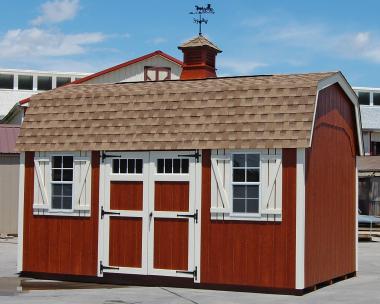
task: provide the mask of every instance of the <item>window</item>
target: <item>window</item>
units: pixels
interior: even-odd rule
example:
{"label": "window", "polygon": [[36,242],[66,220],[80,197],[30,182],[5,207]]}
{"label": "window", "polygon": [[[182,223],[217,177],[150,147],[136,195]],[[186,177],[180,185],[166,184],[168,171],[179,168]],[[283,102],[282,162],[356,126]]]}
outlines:
{"label": "window", "polygon": [[373,94],[373,105],[380,106],[380,92],[376,92],[374,93]]}
{"label": "window", "polygon": [[61,210],[68,210],[72,209],[73,187],[73,173],[74,169],[73,164],[73,156],[52,156],[52,160],[51,195],[51,208]]}
{"label": "window", "polygon": [[19,75],[18,78],[18,89],[21,90],[33,90],[33,76],[31,75]]}
{"label": "window", "polygon": [[371,142],[371,155],[376,155],[374,156],[380,155],[380,142],[373,142],[375,141]]}
{"label": "window", "polygon": [[166,80],[170,80],[171,78],[171,69],[167,67],[145,67],[144,70],[144,80],[147,81],[153,81]]}
{"label": "window", "polygon": [[370,105],[370,92],[358,92],[358,96],[359,104],[362,105]]}
{"label": "window", "polygon": [[232,207],[234,213],[259,213],[259,204],[260,182],[260,154],[247,153],[245,154],[233,154],[232,167]]}
{"label": "window", "polygon": [[113,159],[112,164],[112,173],[115,174],[142,174],[143,172],[143,160],[141,159],[131,159],[122,158],[118,159]]}
{"label": "window", "polygon": [[159,158],[161,159],[157,159],[157,173],[162,174],[188,174],[189,172],[189,159],[183,158]]}
{"label": "window", "polygon": [[56,83],[56,87],[58,87],[62,86],[71,82],[71,77],[57,77]]}
{"label": "window", "polygon": [[0,89],[13,89],[14,85],[14,75],[10,74],[0,74]]}
{"label": "window", "polygon": [[51,90],[52,88],[52,77],[48,76],[38,76],[37,81],[37,89],[40,90]]}

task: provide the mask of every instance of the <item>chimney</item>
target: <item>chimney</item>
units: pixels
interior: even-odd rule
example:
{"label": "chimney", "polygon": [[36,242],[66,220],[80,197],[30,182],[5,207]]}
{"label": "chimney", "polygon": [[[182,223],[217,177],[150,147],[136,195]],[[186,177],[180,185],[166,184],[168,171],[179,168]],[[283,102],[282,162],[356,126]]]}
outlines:
{"label": "chimney", "polygon": [[201,35],[198,36],[184,43],[178,47],[183,52],[184,56],[182,71],[180,78],[181,80],[192,79],[196,79],[213,78],[217,77],[216,75],[215,60],[217,54],[222,52],[217,46]]}

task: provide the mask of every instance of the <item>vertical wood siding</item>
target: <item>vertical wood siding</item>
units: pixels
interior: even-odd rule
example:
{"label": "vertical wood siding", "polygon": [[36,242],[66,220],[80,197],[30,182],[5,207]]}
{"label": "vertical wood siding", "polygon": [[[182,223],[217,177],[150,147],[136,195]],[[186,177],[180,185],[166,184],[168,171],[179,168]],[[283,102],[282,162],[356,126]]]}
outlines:
{"label": "vertical wood siding", "polygon": [[203,150],[202,157],[202,196],[201,269],[201,283],[214,284],[232,284],[258,287],[281,288],[295,289],[295,245],[296,169],[296,149],[283,149],[283,157],[282,161],[283,167],[282,208],[283,216],[282,222],[258,222],[211,220],[210,210],[211,202],[211,150]]}
{"label": "vertical wood siding", "polygon": [[338,85],[334,85],[321,91],[319,95],[312,145],[307,151],[306,158],[307,163],[306,170],[306,216],[305,265],[305,281],[306,287],[355,271],[355,179],[355,158],[357,151],[356,129],[353,105]]}
{"label": "vertical wood siding", "polygon": [[110,206],[112,210],[143,210],[143,181],[111,181],[110,186]]}
{"label": "vertical wood siding", "polygon": [[33,202],[34,170],[34,153],[27,151],[25,162],[25,181],[24,204],[24,233],[23,256],[23,272],[41,272],[61,274],[91,275],[95,276],[97,272],[98,213],[99,191],[99,162],[100,156],[98,152],[92,152],[92,170],[91,217],[86,218],[54,216],[34,216],[32,206]]}

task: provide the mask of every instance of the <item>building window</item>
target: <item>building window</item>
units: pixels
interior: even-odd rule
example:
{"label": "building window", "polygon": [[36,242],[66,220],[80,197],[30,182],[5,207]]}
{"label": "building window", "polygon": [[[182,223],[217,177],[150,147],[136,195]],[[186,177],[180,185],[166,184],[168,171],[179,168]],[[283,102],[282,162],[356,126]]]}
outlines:
{"label": "building window", "polygon": [[147,81],[153,81],[166,80],[170,80],[171,78],[171,69],[167,67],[144,67],[144,80]]}
{"label": "building window", "polygon": [[57,77],[56,83],[56,87],[59,87],[67,84],[71,82],[71,77]]}
{"label": "building window", "polygon": [[380,106],[380,92],[374,92],[373,95],[373,105]]}
{"label": "building window", "polygon": [[112,166],[112,173],[115,174],[142,174],[143,172],[143,160],[141,159],[131,159],[122,158],[118,159],[113,159]]}
{"label": "building window", "polygon": [[37,89],[40,90],[51,90],[52,88],[52,77],[48,76],[38,76],[37,81]]}
{"label": "building window", "polygon": [[162,174],[188,174],[189,172],[189,159],[183,158],[159,158],[161,159],[157,159],[157,173]]}
{"label": "building window", "polygon": [[73,164],[73,156],[52,156],[52,166],[51,199],[51,208],[55,210],[71,210],[73,203],[73,173],[74,169]]}
{"label": "building window", "polygon": [[232,165],[232,191],[233,213],[242,213],[259,214],[260,177],[260,154],[256,153],[245,153],[243,154],[233,154]]}
{"label": "building window", "polygon": [[370,105],[370,92],[358,92],[358,96],[359,104],[362,105]]}
{"label": "building window", "polygon": [[380,142],[371,142],[371,155],[380,155]]}
{"label": "building window", "polygon": [[14,75],[10,74],[0,74],[0,89],[13,89],[14,87]]}
{"label": "building window", "polygon": [[18,89],[21,90],[33,90],[33,76],[31,75],[19,75],[18,78]]}

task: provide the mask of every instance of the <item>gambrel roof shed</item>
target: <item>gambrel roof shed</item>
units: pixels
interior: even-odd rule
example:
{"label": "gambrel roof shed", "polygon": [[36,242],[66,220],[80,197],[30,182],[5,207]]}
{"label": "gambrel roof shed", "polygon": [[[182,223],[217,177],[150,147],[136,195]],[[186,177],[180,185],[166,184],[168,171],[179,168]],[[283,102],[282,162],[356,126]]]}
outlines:
{"label": "gambrel roof shed", "polygon": [[[17,146],[20,151],[73,151],[96,150],[149,150],[172,149],[222,149],[269,148],[305,148],[310,147],[318,92],[325,87],[338,82],[355,105],[357,124],[360,126],[356,96],[340,72],[284,75],[270,75],[243,77],[232,77],[196,80],[130,83],[68,86],[34,96],[22,127]],[[361,143],[361,133],[358,129],[358,138]]]}

